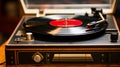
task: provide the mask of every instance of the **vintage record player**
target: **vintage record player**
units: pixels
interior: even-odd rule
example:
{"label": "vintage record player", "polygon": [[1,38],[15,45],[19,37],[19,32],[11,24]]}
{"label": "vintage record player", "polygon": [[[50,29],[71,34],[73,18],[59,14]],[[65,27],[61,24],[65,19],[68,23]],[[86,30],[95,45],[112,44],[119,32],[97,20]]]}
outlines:
{"label": "vintage record player", "polygon": [[69,64],[94,63],[101,63],[110,64],[115,63],[119,64],[120,62],[120,39],[118,27],[114,16],[113,15],[117,2],[117,0],[19,0],[21,4],[26,15],[22,17],[22,18],[9,39],[7,44],[6,45],[6,64],[9,65],[34,65],[55,64]]}

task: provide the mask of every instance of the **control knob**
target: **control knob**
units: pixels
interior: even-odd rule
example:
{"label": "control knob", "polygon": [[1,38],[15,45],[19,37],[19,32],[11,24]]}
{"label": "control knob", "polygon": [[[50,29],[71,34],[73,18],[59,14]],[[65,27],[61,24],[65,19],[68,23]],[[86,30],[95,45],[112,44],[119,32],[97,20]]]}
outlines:
{"label": "control knob", "polygon": [[33,40],[33,37],[31,32],[27,32],[26,35],[26,40],[31,41],[29,40]]}
{"label": "control knob", "polygon": [[43,56],[41,53],[37,52],[32,56],[32,58],[34,61],[34,62],[38,63],[42,61],[44,57]]}

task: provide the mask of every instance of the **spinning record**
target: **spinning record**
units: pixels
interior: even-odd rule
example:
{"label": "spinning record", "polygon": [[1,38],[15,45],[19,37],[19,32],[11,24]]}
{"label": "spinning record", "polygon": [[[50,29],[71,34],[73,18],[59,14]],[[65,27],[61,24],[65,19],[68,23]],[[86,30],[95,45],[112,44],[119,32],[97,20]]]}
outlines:
{"label": "spinning record", "polygon": [[102,19],[99,18],[86,16],[77,15],[73,16],[69,15],[49,15],[51,16],[37,17],[33,18],[26,21],[23,25],[27,33],[28,32],[32,32],[34,37],[36,38],[34,39],[43,39],[47,40],[45,39],[52,40],[59,40],[59,41],[63,40],[66,41],[79,39],[77,40],[85,40],[94,38],[99,36],[105,33],[105,29],[106,29],[108,24],[106,23],[108,22],[103,22],[95,24],[96,25],[88,26],[88,24],[92,22],[96,22]]}

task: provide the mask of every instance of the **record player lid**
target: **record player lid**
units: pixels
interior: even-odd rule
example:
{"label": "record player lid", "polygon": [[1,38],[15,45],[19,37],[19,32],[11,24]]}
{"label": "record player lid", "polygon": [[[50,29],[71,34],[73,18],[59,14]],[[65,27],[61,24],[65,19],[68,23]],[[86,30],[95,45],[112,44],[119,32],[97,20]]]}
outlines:
{"label": "record player lid", "polygon": [[117,1],[118,0],[20,0],[21,3],[24,11],[26,15],[27,14],[36,14],[36,16],[44,15],[49,14],[79,14],[84,13],[88,12],[86,13],[91,13],[91,9],[89,8],[94,8],[92,7],[99,9],[103,9],[103,13],[112,13],[114,12]]}

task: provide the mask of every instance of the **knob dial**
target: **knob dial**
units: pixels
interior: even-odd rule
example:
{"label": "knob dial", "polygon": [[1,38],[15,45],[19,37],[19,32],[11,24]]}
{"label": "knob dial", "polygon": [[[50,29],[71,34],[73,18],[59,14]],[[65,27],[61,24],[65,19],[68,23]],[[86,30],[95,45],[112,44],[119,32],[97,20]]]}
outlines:
{"label": "knob dial", "polygon": [[26,35],[26,40],[28,40],[28,41],[33,39],[32,33],[31,32],[27,32]]}
{"label": "knob dial", "polygon": [[42,61],[44,57],[43,56],[41,53],[37,52],[32,56],[32,58],[34,61],[34,62],[38,63]]}

